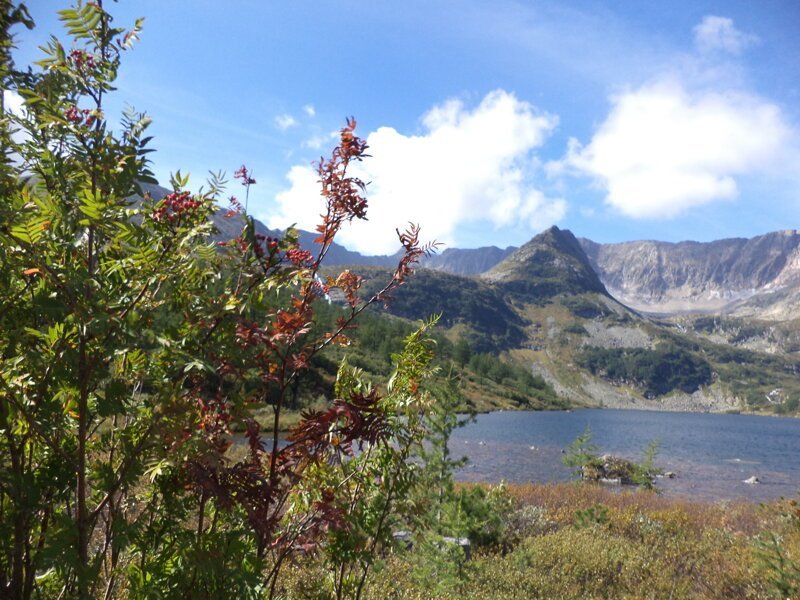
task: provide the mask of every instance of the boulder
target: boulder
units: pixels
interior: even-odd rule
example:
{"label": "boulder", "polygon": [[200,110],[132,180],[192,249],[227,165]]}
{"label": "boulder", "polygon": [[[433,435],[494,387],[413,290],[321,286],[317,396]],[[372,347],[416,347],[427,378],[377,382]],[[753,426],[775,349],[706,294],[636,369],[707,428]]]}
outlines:
{"label": "boulder", "polygon": [[395,542],[400,546],[409,551],[413,546],[413,542],[411,532],[402,530],[394,532],[392,536]]}

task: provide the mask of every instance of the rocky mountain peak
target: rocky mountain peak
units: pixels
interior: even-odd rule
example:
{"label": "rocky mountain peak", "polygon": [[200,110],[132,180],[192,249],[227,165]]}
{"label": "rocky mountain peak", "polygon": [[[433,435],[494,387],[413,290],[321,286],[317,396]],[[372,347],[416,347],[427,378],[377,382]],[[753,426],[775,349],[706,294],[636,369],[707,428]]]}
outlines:
{"label": "rocky mountain peak", "polygon": [[549,297],[563,293],[572,294],[586,292],[607,293],[579,242],[569,230],[562,230],[554,226],[536,236],[481,276],[487,280],[498,284],[515,293],[530,296]]}

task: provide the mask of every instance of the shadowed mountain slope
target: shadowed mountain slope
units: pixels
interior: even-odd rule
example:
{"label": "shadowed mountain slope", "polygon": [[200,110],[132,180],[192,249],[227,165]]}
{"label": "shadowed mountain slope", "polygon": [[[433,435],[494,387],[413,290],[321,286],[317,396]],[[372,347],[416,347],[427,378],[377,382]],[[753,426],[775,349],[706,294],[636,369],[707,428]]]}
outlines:
{"label": "shadowed mountain slope", "polygon": [[480,277],[485,280],[496,284],[518,298],[524,300],[535,301],[561,294],[575,294],[587,292],[607,294],[605,288],[592,267],[579,242],[571,232],[553,226],[532,239]]}

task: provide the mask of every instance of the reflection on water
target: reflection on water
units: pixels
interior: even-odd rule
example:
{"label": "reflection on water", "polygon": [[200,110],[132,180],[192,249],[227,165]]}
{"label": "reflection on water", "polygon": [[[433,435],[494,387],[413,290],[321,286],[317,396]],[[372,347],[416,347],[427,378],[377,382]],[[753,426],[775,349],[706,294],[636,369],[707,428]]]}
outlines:
{"label": "reflection on water", "polygon": [[[740,498],[759,501],[795,496],[800,488],[800,419],[714,414],[603,410],[586,409],[569,412],[498,412],[478,416],[477,421],[455,432],[450,443],[451,452],[469,457],[469,464],[457,473],[457,479],[465,481],[498,482],[502,480],[518,483],[531,482],[566,481],[573,479],[569,469],[562,464],[562,450],[589,426],[593,434],[593,441],[602,451],[641,461],[643,450],[652,439],[660,440],[657,465],[678,475],[675,479],[660,479],[657,486],[665,495],[707,500],[730,500]],[[754,485],[743,482],[754,475],[762,482]]]}

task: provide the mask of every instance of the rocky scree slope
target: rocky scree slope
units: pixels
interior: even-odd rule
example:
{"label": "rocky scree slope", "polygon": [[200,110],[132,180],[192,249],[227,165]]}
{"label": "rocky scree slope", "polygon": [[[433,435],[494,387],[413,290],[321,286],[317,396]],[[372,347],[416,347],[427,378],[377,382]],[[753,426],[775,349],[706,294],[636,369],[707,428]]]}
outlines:
{"label": "rocky scree slope", "polygon": [[637,310],[660,313],[693,312],[727,312],[742,311],[745,306],[769,305],[783,295],[758,301],[758,297],[784,291],[800,284],[800,236],[795,229],[770,233],[749,239],[735,238],[702,243],[688,241],[676,243],[639,241],[603,245],[584,238],[579,240],[593,267],[614,297]]}

